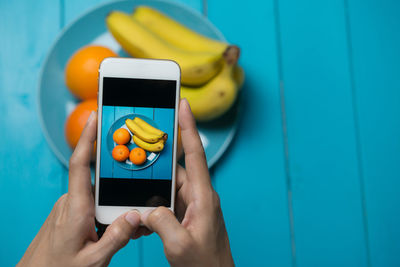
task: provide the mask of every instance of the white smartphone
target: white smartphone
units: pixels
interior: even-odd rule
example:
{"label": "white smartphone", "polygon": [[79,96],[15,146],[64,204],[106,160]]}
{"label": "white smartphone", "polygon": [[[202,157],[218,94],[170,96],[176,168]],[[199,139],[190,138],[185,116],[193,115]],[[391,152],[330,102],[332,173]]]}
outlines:
{"label": "white smartphone", "polygon": [[178,64],[173,61],[164,60],[123,58],[108,58],[102,61],[99,71],[98,114],[97,149],[95,179],[95,200],[96,220],[102,224],[110,224],[120,215],[135,208],[140,212],[160,206],[165,206],[174,211],[175,189],[176,159],[178,123],[178,107],[180,96],[180,69]]}

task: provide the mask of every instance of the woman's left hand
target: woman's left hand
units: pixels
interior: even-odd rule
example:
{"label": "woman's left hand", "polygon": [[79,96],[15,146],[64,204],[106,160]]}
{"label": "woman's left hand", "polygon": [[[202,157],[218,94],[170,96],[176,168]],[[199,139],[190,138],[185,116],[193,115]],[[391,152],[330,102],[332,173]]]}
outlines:
{"label": "woman's left hand", "polygon": [[107,266],[115,253],[127,244],[131,237],[136,238],[141,235],[137,232],[140,222],[140,214],[134,210],[120,216],[107,228],[101,239],[98,238],[95,228],[95,211],[90,172],[90,161],[96,137],[97,114],[92,112],[75,150],[70,160],[69,171],[69,186],[68,193],[62,196],[56,203],[47,219],[25,253],[18,266]]}

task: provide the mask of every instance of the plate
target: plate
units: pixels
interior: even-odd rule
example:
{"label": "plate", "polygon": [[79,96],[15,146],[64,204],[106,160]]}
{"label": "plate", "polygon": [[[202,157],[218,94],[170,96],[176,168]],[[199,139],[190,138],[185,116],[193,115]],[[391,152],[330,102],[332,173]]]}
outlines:
{"label": "plate", "polygon": [[[225,41],[223,35],[202,15],[196,11],[184,5],[175,2],[150,0],[136,1],[115,1],[98,6],[78,18],[62,31],[50,50],[43,64],[39,80],[38,99],[39,115],[42,128],[47,141],[59,160],[67,167],[72,151],[66,142],[64,135],[64,124],[68,115],[79,101],[70,94],[65,85],[64,76],[64,70],[67,60],[76,50],[85,45],[96,44],[107,46],[121,55],[125,55],[119,45],[107,31],[105,23],[105,17],[110,11],[119,10],[131,13],[135,6],[142,5],[147,5],[163,12],[180,22],[198,32],[212,38]],[[236,105],[228,114],[214,122],[198,124],[198,127],[205,151],[209,167],[213,166],[222,156],[231,143],[237,128],[239,112]]]}
{"label": "plate", "polygon": [[[132,120],[136,117],[140,118],[155,128],[159,128],[155,122],[151,119],[143,115],[137,114],[130,114],[121,117],[114,122],[111,126],[108,132],[107,137],[107,149],[109,152],[112,159],[112,152],[113,148],[117,145],[113,139],[113,135],[116,130],[120,128],[124,128],[128,130],[132,137],[132,134],[127,127],[125,123],[126,119],[132,119]],[[145,164],[139,166],[131,163],[130,161],[122,162],[114,161],[122,168],[135,171],[144,169],[152,165],[158,158],[160,154],[158,151],[158,153],[150,152],[146,151],[146,156],[147,160],[146,160]],[[131,139],[130,143],[127,146],[130,151],[137,146]]]}

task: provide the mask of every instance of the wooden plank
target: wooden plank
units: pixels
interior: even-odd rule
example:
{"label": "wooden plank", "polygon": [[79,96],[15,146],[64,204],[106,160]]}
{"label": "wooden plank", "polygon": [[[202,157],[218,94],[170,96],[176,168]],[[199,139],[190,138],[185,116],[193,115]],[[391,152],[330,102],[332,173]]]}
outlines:
{"label": "wooden plank", "polygon": [[400,1],[369,1],[349,0],[348,5],[349,33],[351,37],[349,42],[353,65],[353,86],[358,123],[359,138],[359,155],[362,162],[362,171],[365,188],[365,196],[371,266],[400,266],[400,259],[398,255],[400,248],[400,216],[398,212],[400,178],[400,84],[399,76],[400,62],[400,38],[398,32],[400,28],[399,12],[400,8]]}
{"label": "wooden plank", "polygon": [[67,25],[80,16],[102,4],[109,2],[111,1],[106,0],[87,0],[83,1],[77,0],[63,0],[62,3],[64,4],[63,6],[65,25]]}
{"label": "wooden plank", "polygon": [[288,161],[290,185],[292,192],[296,258],[296,266],[366,266],[368,262],[363,213],[356,146],[355,123],[353,119],[353,110],[347,44],[344,6],[342,1],[329,1],[307,0],[299,1],[279,0],[279,12],[282,73],[285,110],[284,115],[287,119]]}
{"label": "wooden plank", "polygon": [[226,153],[213,170],[212,178],[221,199],[221,203],[235,261],[238,266],[292,266],[292,261],[288,199],[284,160],[280,102],[274,5],[273,1],[259,1],[256,6],[244,4],[240,1],[224,1],[208,1],[208,14],[209,18],[227,38],[229,42],[239,45],[241,49],[241,56],[240,63],[246,72],[246,81],[241,93],[241,116],[237,134],[232,144]]}
{"label": "wooden plank", "polygon": [[109,266],[121,267],[122,266],[143,266],[139,263],[141,262],[142,249],[141,251],[142,243],[141,239],[138,240],[130,240],[128,244],[122,249],[115,254],[110,263]]}
{"label": "wooden plank", "polygon": [[2,218],[0,222],[1,229],[8,229],[3,231],[1,239],[3,243],[0,253],[0,266],[15,266],[22,256],[50,212],[55,202],[61,194],[63,182],[66,178],[66,172],[64,168],[55,157],[46,142],[40,126],[37,109],[37,89],[39,73],[42,63],[49,48],[59,30],[59,2],[47,0],[36,2],[21,0],[23,1],[0,1],[0,31],[1,37],[0,62],[0,158],[1,162],[0,171],[0,197]]}
{"label": "wooden plank", "polygon": [[[67,24],[77,18],[82,14],[92,9],[101,4],[106,3],[111,1],[107,0],[87,0],[83,1],[77,0],[66,0],[65,3],[65,13],[64,11],[65,20]],[[170,2],[175,2],[179,4],[182,4],[187,7],[192,8],[201,12],[203,8],[203,0],[173,0]],[[149,3],[145,0],[138,1],[132,1],[132,7],[134,6]]]}
{"label": "wooden plank", "polygon": [[142,257],[143,262],[142,266],[170,266],[165,256],[162,242],[160,237],[155,233],[154,233],[149,236],[145,237],[142,237],[143,243],[143,247],[142,251],[143,253],[143,259]]}
{"label": "wooden plank", "polygon": [[142,266],[140,265],[141,253],[141,243],[143,243],[139,240],[130,240],[128,244],[114,255],[109,265],[110,266],[114,266],[118,267],[123,266]]}

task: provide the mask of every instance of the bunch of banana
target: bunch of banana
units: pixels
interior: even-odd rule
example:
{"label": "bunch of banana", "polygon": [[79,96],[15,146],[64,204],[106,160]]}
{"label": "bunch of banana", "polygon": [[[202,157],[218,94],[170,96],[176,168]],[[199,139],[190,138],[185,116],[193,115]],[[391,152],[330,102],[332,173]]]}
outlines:
{"label": "bunch of banana", "polygon": [[204,36],[186,27],[178,22],[154,9],[146,6],[138,6],[131,16],[118,11],[111,12],[106,19],[108,28],[115,38],[128,53],[135,57],[173,59],[180,65],[182,77],[181,97],[186,97],[189,102],[196,120],[201,121],[209,121],[219,117],[229,109],[236,100],[238,92],[244,81],[244,71],[237,64],[239,53],[239,48]]}
{"label": "bunch of banana", "polygon": [[160,130],[152,126],[143,120],[136,116],[133,120],[129,119],[125,120],[126,125],[133,135],[132,139],[136,145],[148,151],[153,152],[159,152],[164,149],[164,145],[167,139],[167,134]]}
{"label": "bunch of banana", "polygon": [[109,30],[125,51],[126,50],[132,57],[163,59],[170,59],[175,61],[179,64],[181,69],[182,83],[193,86],[204,84],[216,75],[220,70],[222,66],[222,54],[216,54],[204,52],[198,53],[188,52],[174,47],[161,39],[127,14],[119,11],[113,11],[107,16],[106,21]]}
{"label": "bunch of banana", "polygon": [[236,63],[239,56],[239,49],[232,45],[224,54],[225,59],[223,67],[220,73],[208,83],[198,89],[194,89],[190,87],[181,86],[181,97],[186,98],[189,103],[194,116],[199,121],[208,121],[217,118],[226,112],[232,106],[236,99],[241,81],[237,82],[235,79],[234,75]]}

